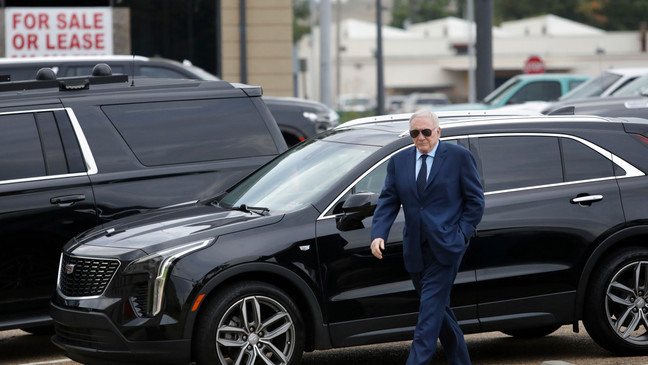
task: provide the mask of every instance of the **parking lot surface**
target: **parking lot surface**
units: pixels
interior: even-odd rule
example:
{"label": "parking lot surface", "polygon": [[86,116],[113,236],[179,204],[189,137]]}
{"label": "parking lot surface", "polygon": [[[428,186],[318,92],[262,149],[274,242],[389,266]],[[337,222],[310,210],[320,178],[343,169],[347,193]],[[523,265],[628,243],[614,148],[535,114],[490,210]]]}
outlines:
{"label": "parking lot surface", "polygon": [[[648,357],[617,357],[599,347],[590,339],[582,325],[579,333],[573,333],[570,326],[564,326],[549,336],[539,339],[519,340],[497,332],[465,335],[473,364],[478,365],[640,365],[648,365]],[[66,358],[61,350],[54,346],[46,335],[31,335],[19,330],[0,332],[0,365],[71,365],[80,364]],[[326,364],[347,365],[363,365],[404,364],[409,350],[409,341],[305,353],[301,365],[322,365]],[[432,365],[448,364],[440,346],[433,360]]]}

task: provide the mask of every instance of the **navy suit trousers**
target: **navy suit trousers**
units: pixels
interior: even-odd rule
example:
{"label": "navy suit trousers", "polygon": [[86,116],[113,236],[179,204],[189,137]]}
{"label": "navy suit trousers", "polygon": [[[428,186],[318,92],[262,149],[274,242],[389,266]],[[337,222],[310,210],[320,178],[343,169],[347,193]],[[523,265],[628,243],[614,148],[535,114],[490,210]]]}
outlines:
{"label": "navy suit trousers", "polygon": [[442,265],[434,257],[427,243],[423,243],[424,268],[423,272],[411,273],[411,277],[415,287],[420,296],[420,304],[418,320],[408,359],[406,365],[429,365],[437,347],[437,338],[441,341],[449,364],[454,365],[467,365],[471,364],[463,333],[450,306],[450,293],[457,274],[460,262],[450,265]]}

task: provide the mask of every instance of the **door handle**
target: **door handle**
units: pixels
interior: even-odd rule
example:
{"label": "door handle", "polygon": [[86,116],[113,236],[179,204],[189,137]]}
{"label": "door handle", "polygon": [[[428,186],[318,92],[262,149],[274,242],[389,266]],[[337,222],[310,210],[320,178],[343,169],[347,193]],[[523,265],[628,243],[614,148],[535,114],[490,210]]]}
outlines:
{"label": "door handle", "polygon": [[576,204],[587,206],[591,205],[594,202],[600,201],[603,199],[603,195],[582,195],[571,199],[569,203]]}
{"label": "door handle", "polygon": [[76,202],[82,201],[86,199],[84,194],[74,194],[72,195],[62,196],[58,197],[54,197],[50,199],[50,203],[65,207],[70,206]]}

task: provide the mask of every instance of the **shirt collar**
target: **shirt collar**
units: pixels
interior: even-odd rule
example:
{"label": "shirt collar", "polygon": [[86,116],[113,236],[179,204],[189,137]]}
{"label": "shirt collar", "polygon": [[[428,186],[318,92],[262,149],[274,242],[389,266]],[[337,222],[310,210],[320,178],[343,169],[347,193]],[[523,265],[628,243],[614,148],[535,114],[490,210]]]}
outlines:
{"label": "shirt collar", "polygon": [[[433,158],[434,158],[437,150],[440,143],[440,141],[439,140],[433,149],[433,150],[426,154],[429,156]],[[415,147],[416,153],[416,158],[417,160],[421,157],[422,153],[416,148]]]}

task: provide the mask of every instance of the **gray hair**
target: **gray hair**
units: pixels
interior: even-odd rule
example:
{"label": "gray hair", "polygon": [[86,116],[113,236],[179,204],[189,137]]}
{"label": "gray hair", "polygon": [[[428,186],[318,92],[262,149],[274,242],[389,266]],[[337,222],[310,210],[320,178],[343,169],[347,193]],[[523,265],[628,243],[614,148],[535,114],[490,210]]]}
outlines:
{"label": "gray hair", "polygon": [[409,120],[409,125],[411,126],[413,119],[421,117],[424,118],[432,118],[434,125],[435,128],[439,127],[439,119],[437,115],[433,112],[428,109],[420,109],[418,110],[412,114]]}

